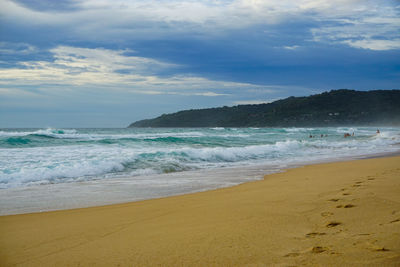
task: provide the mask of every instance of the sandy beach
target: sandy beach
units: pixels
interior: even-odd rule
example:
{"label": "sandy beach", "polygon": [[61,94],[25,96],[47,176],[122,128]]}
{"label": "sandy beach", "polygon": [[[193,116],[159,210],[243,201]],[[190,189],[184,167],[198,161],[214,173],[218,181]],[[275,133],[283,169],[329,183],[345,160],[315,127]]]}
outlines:
{"label": "sandy beach", "polygon": [[314,266],[400,266],[400,156],[313,165],[288,170],[282,173],[265,176],[264,180],[239,185],[233,187],[198,193],[131,203],[89,208],[7,216],[0,216],[0,266],[241,266],[295,266],[299,265]]}

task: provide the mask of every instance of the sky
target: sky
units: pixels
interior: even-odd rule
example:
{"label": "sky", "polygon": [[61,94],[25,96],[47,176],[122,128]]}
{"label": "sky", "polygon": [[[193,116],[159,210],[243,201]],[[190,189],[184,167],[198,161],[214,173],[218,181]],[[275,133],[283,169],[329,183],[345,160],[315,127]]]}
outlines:
{"label": "sky", "polygon": [[135,121],[187,109],[266,103],[291,96],[304,96],[342,88],[361,90],[386,89],[400,89],[400,0],[263,0],[133,0],[129,1],[111,0],[0,0],[0,128],[27,127],[50,127],[59,128],[90,127],[125,127]]}

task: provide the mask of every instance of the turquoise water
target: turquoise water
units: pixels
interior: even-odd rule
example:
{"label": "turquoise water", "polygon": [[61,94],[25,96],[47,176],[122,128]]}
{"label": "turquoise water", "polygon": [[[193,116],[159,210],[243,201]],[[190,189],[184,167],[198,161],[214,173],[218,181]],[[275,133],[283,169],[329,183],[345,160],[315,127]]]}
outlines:
{"label": "turquoise water", "polygon": [[[336,128],[181,128],[161,129],[157,128],[91,129],[0,129],[0,188],[14,188],[26,186],[78,182],[105,179],[114,179],[124,177],[149,177],[154,174],[173,173],[198,170],[266,164],[277,165],[320,160],[333,160],[346,156],[356,156],[398,151],[400,139],[400,128],[380,128],[381,133],[377,136],[375,127],[357,127],[351,128],[340,127]],[[356,135],[346,138],[342,136],[347,132]],[[309,138],[310,134],[315,138]]]}

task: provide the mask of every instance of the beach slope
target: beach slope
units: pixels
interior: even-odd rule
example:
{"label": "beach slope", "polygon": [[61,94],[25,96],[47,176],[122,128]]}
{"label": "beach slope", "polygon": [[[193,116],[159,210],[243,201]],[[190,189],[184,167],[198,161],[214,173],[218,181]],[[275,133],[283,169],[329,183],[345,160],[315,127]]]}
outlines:
{"label": "beach slope", "polygon": [[400,156],[312,165],[289,170],[285,172],[266,176],[264,180],[218,190],[145,201],[99,207],[0,217],[0,266],[223,266],[242,265],[259,266],[287,266],[294,265],[325,266],[340,265],[363,266],[400,266]]}

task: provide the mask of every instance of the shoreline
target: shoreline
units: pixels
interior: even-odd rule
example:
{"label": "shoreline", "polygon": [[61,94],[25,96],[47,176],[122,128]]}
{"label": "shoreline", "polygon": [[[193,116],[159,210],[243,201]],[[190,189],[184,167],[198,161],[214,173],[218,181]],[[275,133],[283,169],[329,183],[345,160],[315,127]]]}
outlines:
{"label": "shoreline", "polygon": [[[263,176],[283,172],[292,169],[310,165],[341,162],[364,159],[370,159],[383,157],[400,156],[400,150],[392,152],[385,152],[370,154],[345,156],[341,158],[325,158],[318,160],[298,161],[283,165],[269,164],[255,164],[255,165],[205,169],[194,171],[190,171],[144,176],[143,177],[150,180],[154,177],[162,177],[167,185],[169,176],[181,177],[182,180],[186,177],[191,177],[188,187],[170,192],[166,192],[161,195],[148,192],[146,196],[140,195],[135,195],[135,180],[128,177],[77,182],[27,186],[18,188],[0,189],[0,203],[4,203],[0,208],[0,216],[47,212],[62,210],[66,210],[120,204],[192,194],[232,187],[246,183],[263,180]],[[190,183],[203,179],[206,177],[211,178],[217,177],[215,184],[211,184],[207,186],[192,186]]]}
{"label": "shoreline", "polygon": [[0,256],[5,266],[16,264],[37,266],[44,265],[101,265],[105,266],[126,265],[148,266],[161,264],[166,266],[187,265],[201,266],[232,265],[330,265],[375,266],[379,265],[396,266],[400,261],[400,170],[400,156],[377,158],[308,165],[269,175],[262,180],[230,187],[196,193],[128,203],[77,209],[4,216],[0,216]]}

